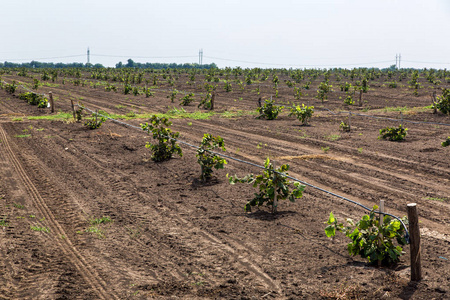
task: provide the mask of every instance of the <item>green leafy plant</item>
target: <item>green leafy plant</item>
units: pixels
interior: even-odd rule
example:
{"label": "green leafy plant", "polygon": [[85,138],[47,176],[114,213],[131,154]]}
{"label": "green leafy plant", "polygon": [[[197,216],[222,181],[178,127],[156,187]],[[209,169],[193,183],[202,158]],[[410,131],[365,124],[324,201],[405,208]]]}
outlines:
{"label": "green leafy plant", "polygon": [[5,88],[5,91],[10,94],[14,94],[15,90],[16,92],[17,86],[15,81],[11,81],[13,82],[10,84],[6,84],[4,88]]}
{"label": "green leafy plant", "polygon": [[450,145],[450,136],[448,137],[447,137],[445,141],[441,143],[442,147],[446,147]]}
{"label": "green leafy plant", "polygon": [[404,140],[407,134],[407,128],[405,128],[401,125],[399,125],[398,128],[392,127],[385,127],[387,128],[380,129],[380,134],[379,139],[386,139],[392,141],[399,141]]}
{"label": "green leafy plant", "polygon": [[201,144],[196,153],[197,160],[201,167],[201,180],[206,181],[210,179],[213,171],[213,168],[218,169],[223,169],[224,165],[227,164],[226,160],[217,155],[210,152],[219,148],[226,151],[223,139],[219,136],[213,136],[210,134],[204,134]]}
{"label": "green leafy plant", "polygon": [[190,103],[194,101],[194,93],[190,93],[186,95],[182,98],[181,99],[180,105],[185,106],[189,105]]}
{"label": "green leafy plant", "polygon": [[102,115],[105,113],[102,111],[97,112],[99,113],[92,113],[91,118],[87,119],[86,120],[84,124],[84,125],[90,129],[95,129],[100,128],[102,124],[106,121],[106,117]]}
{"label": "green leafy plant", "polygon": [[257,111],[261,114],[256,118],[260,119],[261,118],[265,118],[269,120],[273,120],[277,118],[278,114],[281,112],[284,107],[285,106],[281,106],[275,105],[275,104],[274,100],[268,99],[267,99],[261,107],[257,108]]}
{"label": "green leafy plant", "polygon": [[340,130],[344,131],[345,132],[349,132],[350,130],[350,125],[346,123],[343,121],[342,120],[339,126]]}
{"label": "green leafy plant", "polygon": [[314,112],[314,107],[312,106],[306,106],[306,105],[302,103],[302,106],[297,105],[290,108],[290,112],[288,116],[295,116],[303,125],[307,125],[308,121],[311,119]]}
{"label": "green leafy plant", "polygon": [[344,100],[344,104],[351,105],[355,104],[354,103],[353,97],[351,95],[347,95],[346,99]]}
{"label": "green leafy plant", "polygon": [[46,108],[48,105],[48,100],[42,95],[30,92],[26,92],[19,95],[19,99],[24,100],[25,100],[31,105],[37,105],[39,109],[40,108]]}
{"label": "green leafy plant", "polygon": [[450,115],[450,90],[445,88],[443,89],[442,90],[442,96],[438,96],[437,99],[437,101],[433,103],[433,108],[434,108],[442,112],[442,113]]}
{"label": "green leafy plant", "polygon": [[253,206],[262,206],[265,202],[267,206],[272,206],[274,211],[277,207],[274,207],[275,190],[277,195],[276,200],[283,200],[288,199],[292,202],[295,202],[295,199],[302,198],[305,187],[298,182],[293,182],[294,188],[291,192],[289,186],[291,183],[286,176],[288,175],[289,165],[284,164],[275,170],[269,158],[267,158],[264,164],[265,168],[262,174],[256,176],[252,174],[247,175],[243,178],[239,178],[236,176],[230,176],[227,174],[230,184],[241,183],[245,183],[252,184],[254,188],[259,188],[259,192],[255,193],[253,198],[245,205],[245,211],[250,212]]}
{"label": "green leafy plant", "polygon": [[318,88],[317,93],[317,98],[321,100],[323,104],[323,102],[328,98],[328,93],[331,91],[332,85],[328,84],[328,82],[321,82]]}
{"label": "green leafy plant", "polygon": [[75,111],[76,121],[79,122],[82,120],[82,113],[85,107],[80,103],[79,105],[78,103],[78,107]]}
{"label": "green leafy plant", "polygon": [[175,98],[177,97],[175,96],[179,93],[178,92],[176,89],[172,91],[170,95],[167,96],[167,98],[170,98],[172,103],[173,103]]}
{"label": "green leafy plant", "polygon": [[[325,230],[326,237],[334,237],[337,231],[343,232],[346,236],[352,240],[347,246],[349,254],[353,256],[359,255],[364,258],[368,259],[369,263],[374,264],[378,261],[378,265],[385,265],[390,266],[398,262],[403,250],[401,246],[407,244],[405,237],[405,230],[400,221],[389,216],[385,215],[381,223],[376,212],[379,207],[375,205],[369,214],[364,216],[355,224],[353,220],[347,218],[348,227],[337,221],[331,211]],[[405,216],[402,220],[405,224],[407,220]]]}
{"label": "green leafy plant", "polygon": [[177,144],[175,139],[179,137],[179,132],[174,132],[168,127],[172,125],[168,118],[164,117],[160,117],[153,115],[147,123],[141,124],[141,128],[146,131],[154,137],[158,142],[154,144],[147,142],[145,147],[150,149],[152,153],[151,160],[158,162],[166,160],[171,159],[173,154],[175,153],[182,157],[182,151],[181,147]]}

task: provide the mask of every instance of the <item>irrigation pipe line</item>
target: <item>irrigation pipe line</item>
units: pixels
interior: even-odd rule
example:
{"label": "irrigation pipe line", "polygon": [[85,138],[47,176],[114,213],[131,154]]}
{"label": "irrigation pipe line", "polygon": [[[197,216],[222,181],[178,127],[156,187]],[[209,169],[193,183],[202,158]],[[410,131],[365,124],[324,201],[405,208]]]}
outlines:
{"label": "irrigation pipe line", "polygon": [[[205,150],[209,153],[242,163],[273,172],[277,174],[285,177],[318,190],[346,201],[356,205],[368,211],[372,211],[373,210],[362,204],[324,189],[313,185],[306,182],[280,172],[274,170],[270,170],[263,166],[250,162],[233,157],[220,153],[209,150]],[[87,110],[98,115],[106,118],[123,125],[140,130],[143,129],[140,127],[136,126],[120,121],[94,111],[85,107],[83,108]],[[409,242],[409,232],[406,226],[402,220],[398,217],[394,215],[384,212],[378,211],[374,211],[374,213],[387,215],[392,217],[400,221],[402,225],[405,230],[405,238],[408,244]],[[171,137],[167,135],[166,137],[179,143],[190,147],[196,149],[200,149],[200,147],[191,144]],[[81,108],[81,106],[77,103],[76,105]]]}
{"label": "irrigation pipe line", "polygon": [[[45,97],[48,97],[48,95],[46,94],[36,92],[31,90],[22,84],[20,84],[16,86],[21,87],[25,90],[31,93],[38,94],[36,95],[41,95]],[[9,84],[6,81],[2,80],[2,83],[7,84]],[[19,81],[19,83],[23,83],[21,82]]]}

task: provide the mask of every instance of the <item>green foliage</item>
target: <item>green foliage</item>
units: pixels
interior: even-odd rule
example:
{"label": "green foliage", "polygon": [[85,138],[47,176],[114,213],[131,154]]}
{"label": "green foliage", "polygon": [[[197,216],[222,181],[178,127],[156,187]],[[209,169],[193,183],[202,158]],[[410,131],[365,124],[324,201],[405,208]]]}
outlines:
{"label": "green foliage", "polygon": [[295,116],[303,125],[307,125],[308,122],[311,118],[314,112],[314,107],[312,106],[307,106],[302,103],[302,106],[297,105],[290,108],[290,112],[288,116]]}
{"label": "green foliage", "polygon": [[185,106],[189,105],[190,103],[194,101],[194,98],[193,98],[195,94],[194,93],[190,93],[186,95],[180,100],[180,102],[181,100],[180,105]]}
{"label": "green foliage", "polygon": [[39,109],[40,108],[46,108],[48,105],[48,100],[42,95],[30,92],[26,92],[19,95],[19,99],[24,100],[25,100],[31,105],[37,105]]}
{"label": "green foliage", "polygon": [[355,104],[354,103],[353,97],[351,95],[347,95],[346,99],[344,100],[344,104],[351,105]]}
{"label": "green foliage", "polygon": [[389,82],[388,85],[389,88],[397,88],[397,84],[394,80],[393,82]]}
{"label": "green foliage", "polygon": [[269,120],[273,120],[277,118],[278,114],[281,112],[284,107],[284,106],[276,106],[274,100],[267,99],[261,107],[257,108],[257,110],[260,115],[256,118],[265,118]]}
{"label": "green foliage", "polygon": [[77,109],[75,110],[76,120],[78,122],[80,122],[82,119],[82,113],[85,107],[81,104],[79,104]]}
{"label": "green foliage", "polygon": [[339,126],[340,129],[345,132],[349,132],[350,130],[350,125],[348,124],[343,121],[342,120]]}
{"label": "green foliage", "polygon": [[149,123],[141,124],[142,129],[150,134],[152,134],[153,138],[157,140],[157,143],[153,144],[147,141],[146,148],[150,149],[152,153],[151,160],[158,162],[166,160],[171,159],[173,154],[175,153],[182,157],[182,151],[181,147],[177,144],[175,139],[179,137],[179,132],[174,132],[168,127],[172,125],[168,118],[164,117],[159,117],[154,115],[149,119]]}
{"label": "green foliage", "polygon": [[230,82],[226,81],[225,82],[224,90],[227,92],[233,91],[232,90],[232,84]]}
{"label": "green foliage", "polygon": [[133,89],[130,84],[124,84],[124,95],[126,95],[130,93]]}
{"label": "green foliage", "polygon": [[174,89],[171,94],[166,97],[169,98],[170,98],[172,103],[173,103],[175,98],[176,98],[176,96],[178,93],[179,92],[175,89]]}
{"label": "green foliage", "polygon": [[38,79],[34,78],[33,80],[33,84],[32,88],[35,90],[36,90],[38,89],[40,85],[40,81]]}
{"label": "green foliage", "polygon": [[435,108],[445,114],[446,114],[450,115],[450,90],[445,88],[443,89],[442,90],[442,96],[438,96],[437,99],[437,101],[433,104],[433,108]]}
{"label": "green foliage", "polygon": [[405,128],[401,125],[400,124],[398,128],[392,127],[388,127],[381,129],[380,130],[380,134],[379,139],[386,139],[392,141],[399,141],[404,140],[407,134],[407,128]]}
{"label": "green foliage", "polygon": [[445,141],[441,143],[442,147],[446,147],[450,145],[450,136],[448,137],[447,137]]}
{"label": "green foliage", "polygon": [[224,165],[227,164],[226,160],[217,155],[210,152],[218,148],[223,149],[221,150],[226,151],[224,144],[223,138],[219,136],[215,136],[215,137],[210,134],[204,134],[201,144],[197,151],[196,157],[201,167],[201,177],[202,181],[206,181],[211,178],[211,175],[213,171],[213,168],[218,169],[223,169]]}
{"label": "green foliage", "polygon": [[102,123],[106,121],[106,117],[105,117],[102,115],[106,113],[102,111],[97,112],[99,113],[92,113],[91,118],[87,119],[86,120],[84,124],[84,125],[90,129],[96,129],[101,127]]}
{"label": "green foliage", "polygon": [[317,93],[317,98],[321,100],[323,104],[323,101],[328,98],[328,93],[331,91],[332,85],[328,84],[328,82],[321,82],[318,88]]}
{"label": "green foliage", "polygon": [[340,86],[340,90],[343,91],[347,92],[348,91],[349,91],[352,86],[350,83],[346,82],[344,83],[346,84],[341,84]]}
{"label": "green foliage", "polygon": [[6,84],[5,87],[5,91],[10,94],[14,94],[15,90],[16,92],[17,86],[15,81],[11,81],[13,82],[10,84]]}
{"label": "green foliage", "polygon": [[301,89],[297,87],[294,87],[294,98],[297,100],[299,100],[302,95]]}
{"label": "green foliage", "polygon": [[[403,250],[400,245],[406,245],[407,242],[404,236],[405,232],[404,228],[399,220],[394,219],[389,216],[384,216],[383,220],[380,225],[379,219],[375,211],[379,207],[375,205],[370,213],[364,216],[355,224],[353,220],[347,219],[348,226],[339,223],[331,212],[327,222],[328,226],[325,229],[325,234],[329,237],[334,237],[337,231],[341,231],[352,240],[347,246],[349,254],[353,256],[359,255],[366,259],[373,264],[377,261],[380,266],[381,264],[389,266],[398,262]],[[406,216],[401,221],[407,222]],[[395,245],[395,240],[398,245]]]}
{"label": "green foliage", "polygon": [[275,190],[277,195],[277,200],[282,200],[289,199],[292,203],[297,199],[302,197],[305,186],[297,182],[293,182],[294,188],[291,192],[288,186],[292,183],[287,178],[289,167],[286,163],[275,170],[268,157],[265,162],[265,167],[263,174],[255,176],[252,173],[242,178],[238,178],[237,176],[230,176],[227,174],[230,184],[241,183],[246,183],[251,184],[256,188],[257,186],[260,191],[254,194],[254,198],[245,205],[245,211],[250,212],[253,206],[262,206],[265,202],[267,206],[273,206],[274,204]]}

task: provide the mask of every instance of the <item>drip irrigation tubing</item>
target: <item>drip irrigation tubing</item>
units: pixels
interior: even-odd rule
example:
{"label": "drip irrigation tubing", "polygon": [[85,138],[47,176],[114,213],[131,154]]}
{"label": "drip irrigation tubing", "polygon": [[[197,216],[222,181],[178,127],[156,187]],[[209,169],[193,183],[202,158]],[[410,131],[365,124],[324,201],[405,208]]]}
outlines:
{"label": "drip irrigation tubing", "polygon": [[[306,182],[280,172],[268,169],[264,166],[263,166],[250,162],[233,157],[220,153],[215,152],[210,150],[207,150],[209,153],[242,163],[273,172],[279,175],[308,186],[323,192],[341,199],[356,205],[368,211],[372,211],[373,210],[364,205],[360,203],[326,190],[322,188],[315,186]],[[106,115],[101,114],[88,108],[85,107],[83,108],[93,113],[106,118],[112,121],[135,129],[142,130],[141,127],[136,126],[114,119]],[[405,238],[408,244],[409,242],[409,232],[406,226],[402,220],[398,217],[394,215],[384,212],[378,211],[374,211],[374,213],[387,215],[396,219],[400,221],[405,231]],[[191,144],[175,138],[168,136],[166,137],[177,142],[195,149],[200,149],[200,147]],[[81,108],[80,104],[76,104],[76,105]]]}

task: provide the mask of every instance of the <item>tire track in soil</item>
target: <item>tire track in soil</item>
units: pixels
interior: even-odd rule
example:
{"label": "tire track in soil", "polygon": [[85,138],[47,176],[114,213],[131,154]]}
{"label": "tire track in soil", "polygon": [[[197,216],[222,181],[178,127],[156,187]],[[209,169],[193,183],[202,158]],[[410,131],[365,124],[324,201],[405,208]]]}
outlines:
{"label": "tire track in soil", "polygon": [[[344,173],[346,170],[340,168],[330,167],[331,171],[326,173],[327,181],[323,177],[324,173],[320,171],[315,171],[309,168],[301,174],[290,171],[290,175],[296,178],[305,178],[306,182],[351,199],[370,207],[375,203],[369,202],[358,195],[350,195],[342,190],[337,190],[333,187],[333,181],[327,177],[337,178],[353,184],[349,188],[352,192],[355,182],[363,184],[365,188],[371,189],[378,193],[386,193],[386,186],[378,179],[365,176],[365,180],[357,176]],[[227,144],[235,145],[241,149],[247,148],[250,140],[256,143],[260,142],[260,136],[245,131],[241,131],[214,125],[206,124],[201,121],[192,120],[193,126],[186,127],[182,125],[175,126],[183,129],[182,136],[186,137],[190,140],[198,141],[208,127],[210,133],[219,134],[223,138],[232,135],[234,139]],[[448,230],[448,225],[443,225],[441,221],[440,210],[443,206],[438,203],[434,203],[421,201],[419,204],[427,208],[421,210],[421,217],[426,219],[422,222],[431,228],[439,229],[439,233],[424,227],[423,230],[426,235],[445,240],[450,242],[450,237],[445,234]],[[277,149],[278,153],[283,153],[294,154],[300,149],[317,153],[321,151],[300,144],[289,146],[293,143],[282,140],[289,145],[276,146],[280,141],[269,137],[264,137],[264,141],[272,141],[271,149]],[[407,191],[400,191],[390,187],[391,198],[398,199],[399,195],[404,195],[401,198],[406,200],[411,199],[414,194]],[[239,156],[243,157],[246,160],[257,164],[261,164],[261,158],[257,156],[246,154],[239,152]],[[405,215],[398,203],[392,203],[395,207],[390,208],[392,214]],[[400,159],[389,156],[388,157],[403,163],[405,159]],[[396,178],[388,173],[384,173],[388,176]],[[320,168],[324,165],[316,164]],[[411,164],[420,164],[411,161]],[[441,171],[440,167],[435,171]],[[426,182],[423,186],[427,187]],[[372,169],[370,165],[368,169]],[[439,172],[439,178],[441,173]]]}
{"label": "tire track in soil", "polygon": [[[89,265],[83,257],[73,245],[62,227],[58,222],[53,214],[47,206],[44,200],[26,173],[20,162],[14,154],[11,148],[6,134],[2,126],[0,124],[0,138],[2,139],[6,155],[17,172],[26,190],[30,196],[36,208],[47,221],[50,225],[51,231],[55,233],[52,237],[58,246],[64,253],[67,258],[72,262],[87,284],[91,286],[99,299],[118,299],[117,296],[108,291],[107,285],[98,275],[92,266]],[[63,243],[57,236],[66,236]]]}
{"label": "tire track in soil", "polygon": [[[179,267],[185,263],[177,257],[180,255],[174,255],[174,251],[183,251],[184,255],[193,256],[192,260],[197,259],[194,254],[199,248],[211,258],[215,258],[219,253],[223,260],[229,261],[232,256],[231,262],[223,264],[227,266],[237,263],[253,274],[264,287],[281,295],[281,287],[273,280],[256,264],[247,257],[239,254],[245,247],[241,245],[235,248],[231,245],[226,244],[212,234],[200,228],[182,216],[167,212],[174,211],[174,207],[164,203],[170,203],[170,199],[161,194],[158,198],[166,200],[149,209],[143,207],[148,206],[149,200],[140,193],[130,192],[130,184],[120,179],[127,174],[116,168],[112,169],[105,166],[105,162],[97,160],[95,156],[83,151],[78,150],[72,169],[81,169],[89,173],[96,171],[102,174],[103,182],[114,196],[107,202],[101,202],[99,206],[103,214],[120,216],[134,224],[141,222],[146,223],[151,220],[150,228],[163,228],[169,225],[174,232],[167,237],[166,233],[161,233],[157,230],[150,230],[150,232],[143,232],[139,240],[131,240],[130,243],[134,244],[133,248],[144,249],[152,258],[152,263],[156,263],[163,267],[165,274],[169,271],[173,278],[181,282],[187,279]],[[188,245],[178,245],[169,236],[181,236],[184,241],[188,241]],[[158,274],[160,271],[155,270],[154,278],[156,282],[163,278],[164,273]],[[162,251],[147,246],[156,243],[166,249]],[[63,177],[71,177],[73,181],[79,181],[83,178],[77,178],[77,174],[70,174]],[[202,260],[199,265],[208,265],[211,263]],[[212,275],[218,283],[223,278]],[[126,199],[127,204],[122,203],[116,199]],[[144,206],[129,205],[129,203],[141,204]],[[202,270],[193,270],[201,274]],[[57,137],[66,140],[62,135]],[[76,147],[72,144],[71,148]]]}

